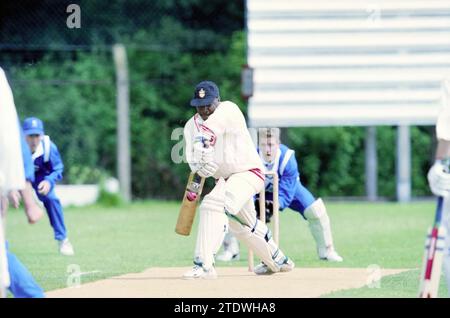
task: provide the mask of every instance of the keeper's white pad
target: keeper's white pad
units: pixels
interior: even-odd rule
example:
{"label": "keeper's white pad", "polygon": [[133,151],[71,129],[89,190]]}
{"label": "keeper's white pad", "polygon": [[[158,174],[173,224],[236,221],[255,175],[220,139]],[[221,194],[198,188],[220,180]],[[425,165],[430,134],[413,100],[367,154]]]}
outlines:
{"label": "keeper's white pad", "polygon": [[319,198],[306,208],[304,213],[305,217],[308,221],[310,230],[316,242],[318,250],[319,257],[326,258],[328,249],[332,248],[333,244],[330,221],[329,217],[327,213],[326,208],[321,198]]}
{"label": "keeper's white pad", "polygon": [[195,253],[195,262],[203,264],[201,265],[208,271],[214,264],[214,256],[219,249],[223,241],[225,235],[228,231],[228,220],[224,212],[225,181],[222,177],[213,189],[203,200],[200,206],[200,219],[199,223]]}
{"label": "keeper's white pad", "polygon": [[228,251],[233,255],[239,254],[240,252],[239,243],[237,238],[230,232],[228,232],[225,236],[223,244],[224,246],[224,251]]}
{"label": "keeper's white pad", "polygon": [[443,224],[446,228],[447,232],[447,236],[445,242],[445,249],[443,259],[443,269],[447,284],[447,289],[449,297],[450,295],[450,197],[446,197],[448,198],[444,198],[443,209],[443,216],[442,220]]}

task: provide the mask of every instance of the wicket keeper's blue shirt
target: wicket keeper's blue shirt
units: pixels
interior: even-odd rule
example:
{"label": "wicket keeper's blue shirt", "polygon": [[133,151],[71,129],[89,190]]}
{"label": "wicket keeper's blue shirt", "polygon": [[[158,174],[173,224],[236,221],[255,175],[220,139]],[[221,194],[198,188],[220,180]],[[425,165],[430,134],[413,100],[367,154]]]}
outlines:
{"label": "wicket keeper's blue shirt", "polygon": [[[302,213],[307,207],[313,203],[315,199],[311,193],[301,184],[299,170],[294,151],[283,144],[280,145],[273,163],[267,163],[262,159],[262,155],[260,155],[267,171],[277,171],[279,179],[279,208],[282,210],[288,207]],[[266,186],[266,200],[273,200],[273,176],[269,175],[266,175],[265,188]]]}
{"label": "wicket keeper's blue shirt", "polygon": [[43,136],[42,140],[36,150],[32,155],[32,159],[34,160],[35,178],[35,182],[33,183],[33,187],[37,187],[41,181],[46,180],[50,182],[51,186],[51,191],[54,187],[56,182],[62,180],[64,167],[60,154],[56,145],[52,142],[48,136]]}

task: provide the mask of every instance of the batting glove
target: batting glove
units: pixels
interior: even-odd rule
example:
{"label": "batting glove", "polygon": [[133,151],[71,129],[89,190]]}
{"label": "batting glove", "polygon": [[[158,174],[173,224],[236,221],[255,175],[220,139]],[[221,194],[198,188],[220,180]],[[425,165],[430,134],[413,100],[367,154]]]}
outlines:
{"label": "batting glove", "polygon": [[197,172],[200,176],[205,178],[210,177],[214,175],[218,169],[218,164],[213,161],[210,162],[205,164],[201,166],[201,167]]}
{"label": "batting glove", "polygon": [[211,162],[214,160],[214,148],[212,147],[205,147],[202,142],[195,142],[193,147],[194,151],[193,156],[193,161],[200,164],[201,165]]}
{"label": "batting glove", "polygon": [[427,176],[430,188],[433,193],[438,196],[446,197],[450,195],[450,173],[447,172],[447,165],[442,160],[437,160],[434,164],[430,169]]}
{"label": "batting glove", "polygon": [[[266,200],[265,203],[265,209],[266,219],[266,223],[270,223],[271,218],[273,215],[273,201],[269,200]],[[260,219],[260,214],[259,199],[255,201],[255,209],[257,214],[257,218]]]}

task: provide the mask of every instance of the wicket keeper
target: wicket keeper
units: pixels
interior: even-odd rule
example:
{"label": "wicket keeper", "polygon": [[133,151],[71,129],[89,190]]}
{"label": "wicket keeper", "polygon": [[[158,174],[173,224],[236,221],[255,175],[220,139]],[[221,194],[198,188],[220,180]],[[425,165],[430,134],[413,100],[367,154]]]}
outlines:
{"label": "wicket keeper", "polygon": [[[330,220],[325,206],[321,198],[316,199],[312,194],[300,181],[298,165],[293,150],[280,143],[280,130],[277,128],[261,128],[259,131],[258,151],[260,158],[264,165],[266,171],[276,171],[279,176],[279,193],[278,198],[279,204],[279,208],[282,212],[285,208],[289,208],[299,213],[303,219],[307,220],[312,235],[316,243],[317,249],[318,258],[332,262],[342,262],[343,258],[335,251],[332,235]],[[232,235],[228,234],[224,241],[224,252],[217,257],[218,260],[225,261],[235,260],[239,258],[239,246],[237,241]],[[269,222],[273,212],[273,175],[266,175],[265,190],[266,222]],[[256,209],[259,215],[259,204],[256,200]]]}
{"label": "wicket keeper", "polygon": [[32,184],[40,201],[42,201],[45,207],[52,227],[54,231],[54,239],[58,242],[59,252],[63,255],[69,256],[75,254],[72,245],[67,237],[67,232],[64,219],[63,208],[54,190],[56,182],[62,180],[64,167],[62,160],[56,145],[51,141],[49,136],[44,135],[44,127],[43,123],[40,119],[33,117],[25,119],[23,123],[23,130],[25,134],[28,145],[31,151],[35,169],[35,179]]}

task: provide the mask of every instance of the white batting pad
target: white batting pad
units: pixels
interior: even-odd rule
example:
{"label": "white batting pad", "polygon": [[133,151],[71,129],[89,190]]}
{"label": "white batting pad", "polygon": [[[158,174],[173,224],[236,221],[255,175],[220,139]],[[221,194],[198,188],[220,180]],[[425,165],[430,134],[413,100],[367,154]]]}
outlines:
{"label": "white batting pad", "polygon": [[274,272],[278,272],[280,269],[279,265],[284,261],[285,256],[274,241],[270,229],[263,223],[256,219],[256,214],[254,207],[253,201],[251,198],[237,216],[229,215],[230,219],[230,231],[249,248],[254,251],[257,256]]}
{"label": "white batting pad", "polygon": [[326,208],[321,198],[319,198],[305,210],[304,214],[309,224],[310,231],[316,242],[318,250],[319,257],[326,258],[327,254],[327,250],[333,247],[332,233],[331,232],[330,220],[326,210]]}
{"label": "white batting pad", "polygon": [[210,269],[214,263],[214,256],[221,246],[225,235],[228,231],[228,220],[224,212],[224,204],[225,180],[221,178],[214,188],[203,200],[200,206],[200,216],[195,253],[196,262],[201,262],[203,266],[206,270]]}
{"label": "white batting pad", "polygon": [[224,242],[224,250],[228,251],[233,255],[239,254],[240,251],[238,239],[230,232],[229,232],[225,235]]}

